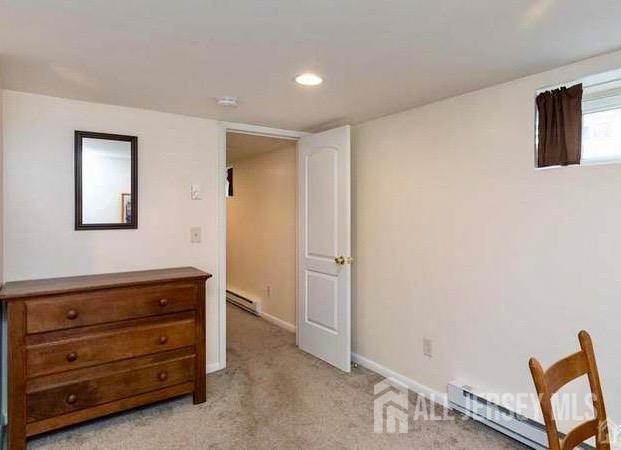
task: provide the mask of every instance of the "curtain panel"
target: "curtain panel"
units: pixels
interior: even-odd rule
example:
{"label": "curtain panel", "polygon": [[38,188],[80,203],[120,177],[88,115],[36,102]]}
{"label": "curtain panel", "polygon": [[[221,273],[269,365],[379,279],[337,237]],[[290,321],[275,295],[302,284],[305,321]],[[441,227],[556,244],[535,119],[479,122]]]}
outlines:
{"label": "curtain panel", "polygon": [[580,164],[582,135],[582,102],[583,88],[581,83],[573,86],[561,88],[543,92],[537,95],[536,102],[538,114],[538,132],[537,163],[538,167]]}

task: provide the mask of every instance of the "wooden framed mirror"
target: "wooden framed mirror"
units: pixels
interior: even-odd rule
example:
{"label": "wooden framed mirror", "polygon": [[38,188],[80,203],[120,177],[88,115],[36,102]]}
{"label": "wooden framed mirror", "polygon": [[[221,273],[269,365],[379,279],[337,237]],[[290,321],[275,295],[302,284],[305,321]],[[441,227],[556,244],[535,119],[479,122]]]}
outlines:
{"label": "wooden framed mirror", "polygon": [[75,131],[75,230],[137,229],[138,221],[137,148],[138,137],[85,131]]}

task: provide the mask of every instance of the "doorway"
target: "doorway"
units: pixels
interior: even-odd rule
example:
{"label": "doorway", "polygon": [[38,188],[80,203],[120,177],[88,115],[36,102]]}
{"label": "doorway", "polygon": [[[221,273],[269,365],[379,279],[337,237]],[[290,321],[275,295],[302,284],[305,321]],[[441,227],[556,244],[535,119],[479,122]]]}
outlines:
{"label": "doorway", "polygon": [[226,133],[226,281],[226,301],[291,332],[296,332],[296,257],[297,235],[296,217],[297,185],[297,141],[292,139],[233,132]]}
{"label": "doorway", "polygon": [[[350,126],[345,126],[314,134],[249,125],[223,122],[220,126],[219,171],[220,198],[218,207],[219,229],[218,251],[219,255],[218,275],[218,367],[211,370],[226,368],[226,328],[227,288],[247,300],[264,301],[274,295],[273,286],[262,279],[253,282],[255,286],[250,294],[235,284],[242,284],[236,276],[230,286],[227,282],[227,247],[230,242],[227,238],[227,193],[235,197],[239,191],[239,173],[236,174],[234,156],[227,165],[227,141],[245,140],[237,134],[245,135],[246,141],[252,141],[247,136],[282,139],[296,142],[295,150],[297,161],[295,197],[296,201],[295,260],[293,265],[296,283],[294,300],[295,322],[273,322],[296,330],[296,344],[302,350],[346,372],[350,372],[351,350],[351,265],[353,261],[351,253],[351,219]],[[257,195],[251,205],[256,211],[257,204],[265,204],[265,196]],[[259,213],[244,215],[246,222],[253,222]],[[258,239],[251,242],[253,252],[257,250]],[[241,277],[249,277],[245,272]],[[240,261],[239,255],[234,259]]]}

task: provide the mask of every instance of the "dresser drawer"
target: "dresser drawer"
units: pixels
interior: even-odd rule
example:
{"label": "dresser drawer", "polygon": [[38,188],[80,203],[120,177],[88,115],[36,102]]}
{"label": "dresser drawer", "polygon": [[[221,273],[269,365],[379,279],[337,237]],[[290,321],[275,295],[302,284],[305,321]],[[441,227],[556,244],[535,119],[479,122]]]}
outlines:
{"label": "dresser drawer", "polygon": [[33,383],[27,392],[27,422],[29,423],[118,400],[194,380],[194,355],[188,355],[170,360],[111,373],[103,366],[102,375],[61,384],[55,383],[46,388],[45,382]]}
{"label": "dresser drawer", "polygon": [[110,289],[74,294],[49,297],[30,301],[26,305],[26,321],[27,333],[37,333],[89,325],[157,315],[195,309],[196,284],[186,283],[177,283],[152,286]]}
{"label": "dresser drawer", "polygon": [[194,313],[175,314],[172,318],[159,318],[140,321],[139,325],[129,322],[122,326],[101,326],[55,333],[48,333],[36,336],[41,343],[27,346],[27,376],[32,377],[105,363],[194,345],[195,340]]}

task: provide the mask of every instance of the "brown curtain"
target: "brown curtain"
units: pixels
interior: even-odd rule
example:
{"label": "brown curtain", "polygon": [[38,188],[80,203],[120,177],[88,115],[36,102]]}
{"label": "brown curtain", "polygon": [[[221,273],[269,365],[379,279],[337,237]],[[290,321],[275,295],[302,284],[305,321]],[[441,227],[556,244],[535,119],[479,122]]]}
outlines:
{"label": "brown curtain", "polygon": [[550,91],[543,92],[537,96],[536,101],[538,112],[538,167],[579,164],[581,157],[582,125],[582,83],[568,88],[564,87]]}

